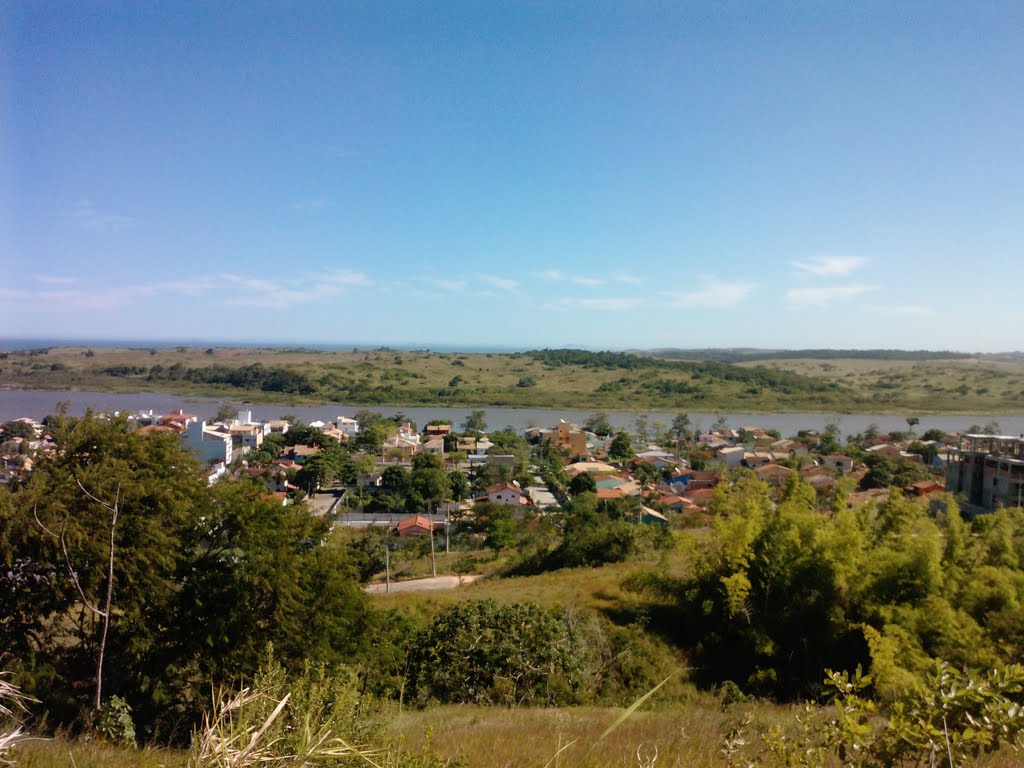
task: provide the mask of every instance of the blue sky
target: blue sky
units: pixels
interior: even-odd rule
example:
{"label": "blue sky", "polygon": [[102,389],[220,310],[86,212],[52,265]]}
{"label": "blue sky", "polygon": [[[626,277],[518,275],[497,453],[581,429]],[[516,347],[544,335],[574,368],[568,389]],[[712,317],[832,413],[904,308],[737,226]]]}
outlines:
{"label": "blue sky", "polygon": [[901,347],[993,351],[1024,348],[1024,4],[1007,3],[507,3],[12,3],[0,4],[0,336],[532,346],[641,347]]}

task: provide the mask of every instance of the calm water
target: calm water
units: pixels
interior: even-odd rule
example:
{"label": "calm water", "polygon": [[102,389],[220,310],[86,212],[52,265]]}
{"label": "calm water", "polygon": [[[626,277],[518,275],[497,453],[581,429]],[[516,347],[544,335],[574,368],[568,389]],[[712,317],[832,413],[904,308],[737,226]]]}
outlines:
{"label": "calm water", "polygon": [[[142,393],[128,394],[89,392],[0,390],[0,422],[23,416],[39,419],[53,412],[60,401],[70,401],[70,415],[81,415],[88,408],[100,411],[126,411],[132,413],[151,410],[157,413],[166,413],[179,408],[203,418],[211,418],[223,402],[242,403],[220,399],[190,398],[159,393]],[[862,432],[872,423],[882,431],[908,429],[904,417],[889,415],[814,413],[755,414],[742,413],[724,414],[689,412],[690,420],[697,429],[708,429],[721,414],[730,427],[756,426],[775,429],[787,437],[802,429],[822,429],[829,423],[836,423],[844,434]],[[494,429],[510,426],[518,430],[531,426],[552,426],[562,419],[582,425],[593,411],[501,408],[485,408],[487,427]],[[995,415],[966,416],[922,416],[915,430],[920,433],[930,428],[939,428],[951,432],[964,430],[973,424],[983,425],[992,421],[999,422],[1002,434],[1024,434],[1024,416]],[[352,416],[362,407],[340,404],[319,406],[245,405],[257,420],[265,420],[291,413],[307,423],[314,420],[329,421],[341,416]],[[373,410],[389,416],[401,412],[421,426],[432,419],[449,419],[458,427],[472,409],[439,407],[374,407]],[[675,412],[609,412],[609,421],[617,428],[631,428],[639,416],[646,415],[651,426],[657,421],[670,426]]]}

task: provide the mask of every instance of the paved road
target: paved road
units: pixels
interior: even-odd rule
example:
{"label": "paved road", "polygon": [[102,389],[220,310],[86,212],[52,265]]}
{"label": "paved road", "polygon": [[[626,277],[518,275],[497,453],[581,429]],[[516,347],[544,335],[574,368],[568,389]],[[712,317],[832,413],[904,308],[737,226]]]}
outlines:
{"label": "paved road", "polygon": [[[390,587],[391,593],[402,592],[427,591],[457,588],[460,584],[459,576],[437,576],[398,582],[392,581]],[[366,591],[375,594],[386,594],[386,583],[377,583],[366,586]],[[470,574],[462,576],[461,585],[468,585],[482,578],[481,574]]]}

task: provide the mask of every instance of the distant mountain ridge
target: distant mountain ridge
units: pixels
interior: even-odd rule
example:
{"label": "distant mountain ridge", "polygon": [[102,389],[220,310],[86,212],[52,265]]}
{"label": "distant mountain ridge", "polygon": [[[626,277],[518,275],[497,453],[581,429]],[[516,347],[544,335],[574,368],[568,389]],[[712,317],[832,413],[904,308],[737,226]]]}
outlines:
{"label": "distant mountain ridge", "polygon": [[857,359],[921,361],[967,359],[977,358],[989,361],[1006,361],[1019,362],[1024,360],[1024,352],[1017,351],[1001,353],[970,353],[949,351],[882,349],[816,349],[788,350],[745,348],[709,348],[697,349],[657,348],[625,350],[627,354],[655,357],[664,359],[730,363],[798,359]]}

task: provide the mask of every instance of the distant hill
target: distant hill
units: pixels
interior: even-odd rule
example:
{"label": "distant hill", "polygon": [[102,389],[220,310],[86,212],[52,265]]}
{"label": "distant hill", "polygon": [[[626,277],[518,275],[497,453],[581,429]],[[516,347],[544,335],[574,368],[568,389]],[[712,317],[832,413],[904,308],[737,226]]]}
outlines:
{"label": "distant hill", "polygon": [[626,350],[630,354],[654,357],[664,359],[730,363],[760,361],[802,359],[860,359],[885,360],[926,361],[980,358],[990,361],[1024,361],[1024,352],[984,354],[932,350],[864,349],[820,349],[782,350],[747,348],[715,348],[693,349],[659,348],[646,350]]}

